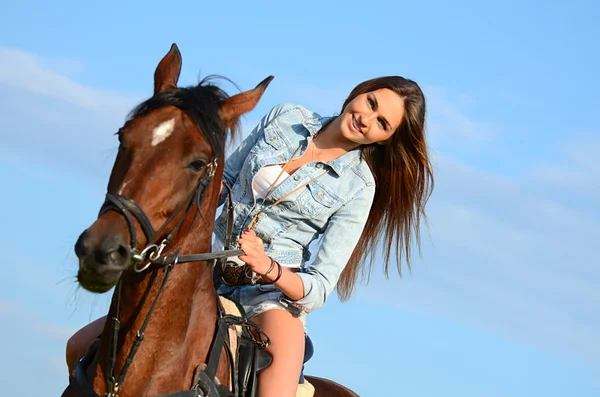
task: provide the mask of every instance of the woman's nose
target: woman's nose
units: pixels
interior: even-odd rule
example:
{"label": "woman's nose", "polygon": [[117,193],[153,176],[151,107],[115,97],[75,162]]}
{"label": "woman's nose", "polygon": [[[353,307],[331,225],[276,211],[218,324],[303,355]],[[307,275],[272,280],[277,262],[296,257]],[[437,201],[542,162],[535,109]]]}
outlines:
{"label": "woman's nose", "polygon": [[368,127],[370,126],[372,122],[376,119],[377,116],[375,112],[373,112],[369,114],[363,116],[362,120],[364,124]]}

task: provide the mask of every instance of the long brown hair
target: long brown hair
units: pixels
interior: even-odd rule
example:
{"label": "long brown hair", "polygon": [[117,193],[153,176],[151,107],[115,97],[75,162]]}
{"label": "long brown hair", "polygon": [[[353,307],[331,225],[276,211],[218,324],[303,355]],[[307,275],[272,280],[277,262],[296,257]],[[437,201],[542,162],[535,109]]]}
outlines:
{"label": "long brown hair", "polygon": [[[425,137],[425,126],[426,106],[424,94],[414,81],[397,76],[387,76],[369,80],[361,83],[353,89],[343,105],[342,110],[357,96],[380,89],[386,88],[395,92],[404,99],[405,114],[398,129],[385,144],[371,144],[361,148],[363,156],[373,173],[376,184],[376,190],[371,210],[361,237],[337,283],[337,293],[341,300],[346,300],[351,296],[361,268],[370,273],[378,243],[383,236],[384,270],[387,277],[389,273],[389,264],[392,247],[396,247],[396,257],[398,272],[402,275],[401,262],[403,252],[410,270],[411,247],[414,239],[420,248],[420,227],[421,217],[425,218],[425,206],[433,190],[434,180]],[[361,266],[368,261],[368,267]]]}

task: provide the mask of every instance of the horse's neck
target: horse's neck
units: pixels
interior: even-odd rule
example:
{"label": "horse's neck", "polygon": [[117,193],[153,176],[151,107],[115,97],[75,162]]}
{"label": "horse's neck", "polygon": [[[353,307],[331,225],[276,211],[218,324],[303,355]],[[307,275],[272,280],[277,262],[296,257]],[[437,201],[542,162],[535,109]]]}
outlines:
{"label": "horse's neck", "polygon": [[[212,282],[211,264],[200,262],[175,265],[153,311],[142,342],[128,372],[122,396],[144,392],[158,393],[167,388],[183,390],[190,387],[195,367],[205,361],[214,334],[217,314],[216,295]],[[119,343],[117,352],[115,374],[118,375],[135,340],[137,332],[141,329],[165,275],[164,270],[158,270],[153,273],[148,273],[141,282],[138,275],[127,274],[123,276],[121,288],[120,323]],[[99,361],[104,369],[109,358],[111,319],[116,313],[116,294],[114,294],[98,356]],[[190,241],[183,241],[178,246],[185,252],[210,252],[210,246],[203,246]],[[99,366],[95,374],[103,378]]]}

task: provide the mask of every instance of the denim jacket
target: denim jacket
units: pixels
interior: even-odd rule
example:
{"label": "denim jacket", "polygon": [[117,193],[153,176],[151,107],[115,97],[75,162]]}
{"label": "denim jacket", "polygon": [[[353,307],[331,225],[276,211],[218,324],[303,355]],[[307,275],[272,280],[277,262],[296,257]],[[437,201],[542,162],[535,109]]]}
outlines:
{"label": "denim jacket", "polygon": [[[368,165],[362,158],[360,150],[353,150],[329,162],[311,162],[301,167],[274,189],[264,202],[254,197],[252,182],[256,173],[262,166],[286,163],[300,146],[302,155],[315,135],[330,118],[325,118],[298,105],[282,104],[271,109],[242,143],[226,160],[223,180],[232,188],[232,197],[234,204],[234,223],[233,230],[234,242],[264,204],[264,209],[253,229],[264,242],[266,254],[283,265],[301,266],[300,276],[304,286],[304,297],[296,302],[311,310],[324,306],[328,295],[332,292],[360,237],[371,207],[375,191],[375,181]],[[224,241],[227,216],[223,210],[216,222],[214,231],[219,240]],[[275,206],[270,208],[270,204],[327,170],[327,174],[313,181]],[[319,238],[323,237],[313,261],[307,264],[311,256],[308,246]]]}

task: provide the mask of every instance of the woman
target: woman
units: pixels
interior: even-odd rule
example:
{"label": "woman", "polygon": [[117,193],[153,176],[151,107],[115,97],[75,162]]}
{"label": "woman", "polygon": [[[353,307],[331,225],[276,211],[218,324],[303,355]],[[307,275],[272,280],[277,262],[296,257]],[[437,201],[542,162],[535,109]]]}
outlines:
{"label": "woman", "polygon": [[[222,286],[219,291],[237,301],[270,338],[271,343],[267,349],[273,357],[272,365],[260,373],[258,396],[295,396],[304,350],[304,318],[309,311],[323,306],[328,295],[336,288],[342,301],[350,297],[363,260],[372,255],[382,238],[387,271],[392,246],[397,245],[397,260],[404,253],[409,263],[412,236],[419,240],[419,222],[434,183],[424,135],[425,101],[422,91],[414,81],[395,76],[368,80],[355,87],[343,105],[341,115],[331,118],[323,118],[301,106],[284,104],[273,108],[228,159],[225,167],[224,182],[231,186],[234,205],[233,236],[239,236],[237,243],[246,255],[238,257],[252,272],[239,287]],[[224,211],[215,224],[215,249],[223,249],[227,215]],[[310,257],[309,245],[319,237],[323,238],[313,261],[307,264]]]}
{"label": "woman", "polygon": [[[344,301],[350,297],[362,265],[368,258],[370,263],[381,239],[387,273],[392,246],[396,246],[398,269],[402,252],[410,265],[410,248],[414,237],[419,242],[420,220],[433,186],[433,177],[426,144],[424,127],[426,110],[424,94],[416,83],[398,76],[370,79],[356,86],[345,101],[340,116],[323,118],[301,106],[285,104],[274,107],[226,161],[224,181],[232,190],[234,243],[245,252],[236,262],[247,265],[247,277],[240,278],[231,276],[237,267],[226,267],[220,292],[241,303],[249,317],[265,331],[271,342],[267,350],[273,357],[272,365],[259,374],[258,397],[295,396],[304,352],[304,323],[307,313],[324,305],[328,295],[337,287],[338,296]],[[228,215],[223,211],[215,225],[215,249],[222,249]],[[84,332],[70,339],[67,348],[68,362],[82,350]],[[312,261],[309,246],[319,238],[320,244]]]}

